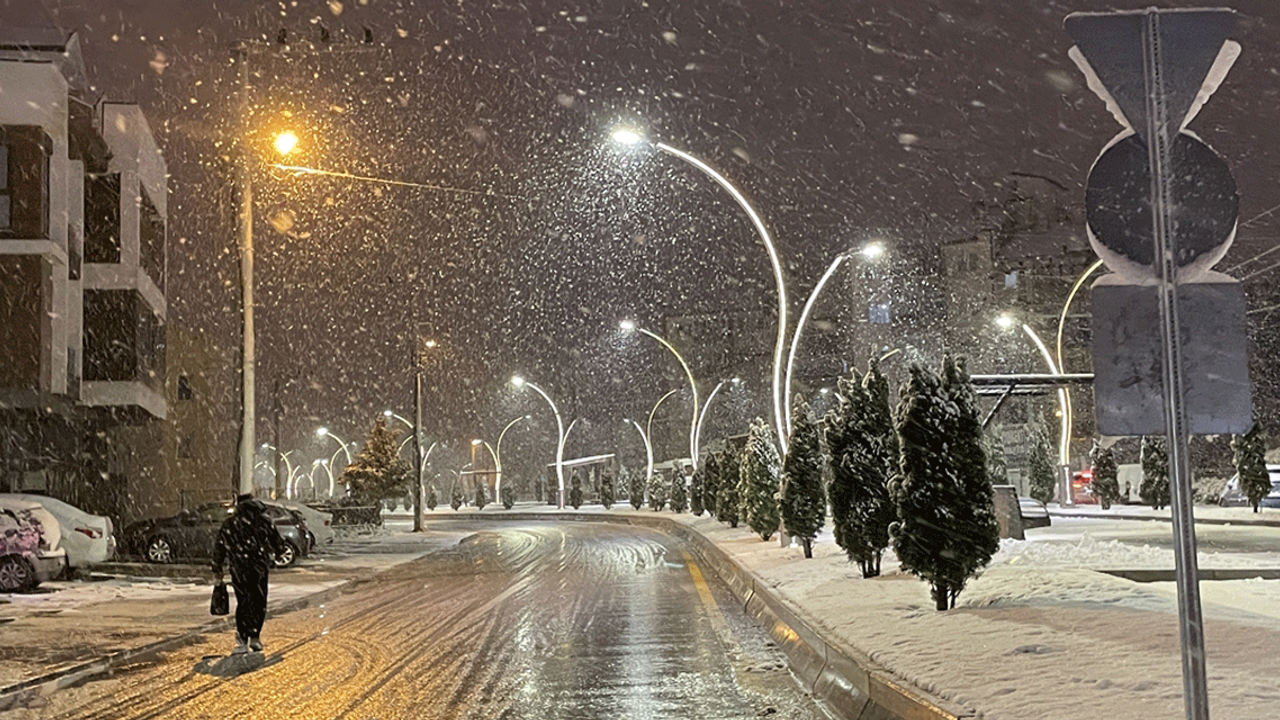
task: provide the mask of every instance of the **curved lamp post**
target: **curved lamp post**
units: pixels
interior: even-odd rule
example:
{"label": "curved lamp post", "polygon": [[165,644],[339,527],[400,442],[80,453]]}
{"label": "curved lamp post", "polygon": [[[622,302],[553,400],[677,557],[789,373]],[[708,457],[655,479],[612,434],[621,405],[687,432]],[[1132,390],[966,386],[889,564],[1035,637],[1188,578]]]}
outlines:
{"label": "curved lamp post", "polygon": [[532,419],[530,415],[523,415],[512,420],[500,431],[494,452],[494,456],[496,476],[496,483],[495,492],[499,495],[495,500],[501,501],[502,466],[501,453],[502,442],[508,430],[520,421]]}
{"label": "curved lamp post", "polygon": [[[491,499],[497,502],[498,498],[497,493],[500,489],[497,485],[498,471],[498,457],[493,447],[485,440],[477,438],[470,441],[473,449],[473,453],[476,448],[482,445],[487,449],[494,464],[495,484],[495,496]],[[473,468],[475,466],[473,454]]]}
{"label": "curved lamp post", "polygon": [[317,436],[322,437],[331,437],[340,444],[340,449],[345,453],[348,463],[349,464],[353,464],[353,460],[348,449],[348,444],[326,427],[319,427],[316,432]]}
{"label": "curved lamp post", "polygon": [[[1059,386],[1057,390],[1062,418],[1059,445],[1059,464],[1063,467],[1069,467],[1069,452],[1071,417],[1071,411],[1065,388]],[[1039,336],[1026,322],[1020,323],[1020,327],[1038,349],[1048,368],[1050,373],[1056,375],[1060,374],[1060,368]],[[997,322],[1001,327],[1010,328],[1018,321],[1008,314],[999,316]]]}
{"label": "curved lamp post", "polygon": [[646,486],[647,484],[647,479],[653,475],[653,452],[649,437],[645,430],[639,423],[634,420],[629,419],[625,422],[631,423],[640,434],[646,450],[647,465],[646,466]]}
{"label": "curved lamp post", "polygon": [[740,384],[742,379],[735,377],[728,381],[723,380],[718,383],[706,399],[699,415],[697,428],[695,445],[700,453],[702,427],[706,418],[712,401],[716,395],[726,382],[731,382],[735,384]]}
{"label": "curved lamp post", "polygon": [[515,387],[520,388],[527,386],[536,391],[549,405],[557,422],[558,436],[555,465],[559,491],[557,501],[559,509],[564,509],[564,496],[565,488],[563,466],[563,459],[565,432],[561,416],[555,404],[544,390],[533,383],[526,380],[521,376],[515,374],[510,381]]}
{"label": "curved lamp post", "polygon": [[[284,485],[287,492],[288,483],[288,479],[292,478],[294,466],[288,456],[294,452],[293,450],[282,452],[276,447],[268,443],[262,443],[260,448],[273,451],[278,454],[281,460],[285,463],[286,469],[286,481]],[[274,462],[270,466],[274,475],[278,474],[278,467]]]}
{"label": "curved lamp post", "polygon": [[656,340],[672,353],[679,362],[685,374],[692,392],[692,408],[689,438],[690,461],[695,470],[697,465],[697,430],[699,410],[700,405],[696,382],[687,363],[683,357],[669,341],[629,320],[625,320],[619,323],[619,328],[625,332],[638,331]]}
{"label": "curved lamp post", "polygon": [[[661,142],[651,142],[653,146],[666,153],[685,161],[711,178],[732,196],[746,214],[765,245],[770,259],[777,289],[778,322],[773,362],[773,404],[775,426],[780,445],[786,447],[786,435],[783,416],[782,379],[783,364],[782,360],[787,333],[787,302],[780,260],[771,236],[761,217],[742,192],[725,177],[704,161],[686,152]],[[619,129],[611,135],[615,141],[625,145],[637,145],[646,139],[641,134],[633,130]]]}
{"label": "curved lamp post", "polygon": [[[793,332],[786,366],[784,396],[784,407],[786,411],[785,425],[788,436],[791,431],[791,387],[797,349],[810,313],[821,291],[843,261],[850,258],[854,252],[844,252],[836,256],[811,292],[805,303],[801,315]],[[855,252],[871,260],[884,254],[883,243],[873,242],[867,244]]]}

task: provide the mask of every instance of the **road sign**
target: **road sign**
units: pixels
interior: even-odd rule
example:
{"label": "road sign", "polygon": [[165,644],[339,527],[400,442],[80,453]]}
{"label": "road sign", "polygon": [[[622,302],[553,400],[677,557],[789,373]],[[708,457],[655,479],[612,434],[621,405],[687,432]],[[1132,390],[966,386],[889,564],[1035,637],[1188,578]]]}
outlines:
{"label": "road sign", "polygon": [[[1129,369],[1129,387],[1158,378],[1164,431],[1168,439],[1185,706],[1189,720],[1208,720],[1209,715],[1187,440],[1190,429],[1184,369],[1191,373],[1190,388],[1209,371],[1189,362],[1184,347],[1194,352],[1225,326],[1242,328],[1231,340],[1243,348],[1243,302],[1228,310],[1240,318],[1237,325],[1189,305],[1183,321],[1184,299],[1203,297],[1209,310],[1220,297],[1186,282],[1207,274],[1233,240],[1237,207],[1234,184],[1220,159],[1185,129],[1223,79],[1239,53],[1239,45],[1227,39],[1235,20],[1231,10],[1151,10],[1135,12],[1069,15],[1065,28],[1076,43],[1069,53],[1085,75],[1089,85],[1126,129],[1104,151],[1090,176],[1090,242],[1123,284],[1095,288],[1094,309],[1112,313],[1103,327],[1096,313],[1094,333],[1116,342],[1095,344],[1095,368],[1099,427],[1105,426],[1106,408],[1116,407],[1103,379],[1103,369]],[[1159,337],[1156,343],[1145,314],[1154,307]],[[1205,217],[1179,203],[1195,202]],[[1138,400],[1152,398],[1151,389],[1145,389]],[[1242,352],[1233,362],[1245,362]]]}

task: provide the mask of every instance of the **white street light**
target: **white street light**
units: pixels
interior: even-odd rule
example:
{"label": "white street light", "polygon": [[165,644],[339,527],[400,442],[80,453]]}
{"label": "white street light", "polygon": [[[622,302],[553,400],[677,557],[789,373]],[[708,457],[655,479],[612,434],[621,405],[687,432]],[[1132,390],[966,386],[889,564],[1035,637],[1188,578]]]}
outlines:
{"label": "white street light", "polygon": [[631,423],[640,434],[646,450],[647,463],[646,466],[646,486],[649,478],[653,473],[653,449],[648,435],[638,422],[628,419],[627,422]]}
{"label": "white street light", "polygon": [[535,384],[526,380],[522,376],[516,375],[511,378],[511,382],[515,387],[520,388],[527,386],[535,390],[549,405],[557,422],[558,436],[555,465],[559,491],[557,501],[559,510],[564,508],[565,487],[563,465],[563,459],[565,432],[561,416],[556,406],[547,393]]}
{"label": "white street light", "polygon": [[322,437],[332,437],[335,441],[339,443],[341,449],[345,454],[349,465],[355,463],[349,451],[347,443],[326,427],[321,426],[316,432],[317,436]]}
{"label": "white street light", "polygon": [[[778,316],[777,331],[773,361],[773,404],[775,427],[780,445],[785,449],[787,437],[785,425],[782,391],[783,357],[787,334],[787,303],[784,280],[779,257],[770,233],[759,214],[739,189],[706,162],[689,153],[662,142],[652,142],[653,147],[688,163],[708,176],[729,193],[747,215],[764,244],[769,256],[776,284]],[[612,138],[621,144],[635,146],[645,141],[644,136],[632,129],[623,128],[614,131]]]}
{"label": "white street light", "polygon": [[664,338],[629,320],[619,322],[619,328],[625,332],[638,331],[656,340],[672,353],[680,364],[687,378],[692,394],[692,408],[689,438],[690,460],[692,467],[696,469],[698,457],[697,436],[697,429],[699,410],[700,405],[696,382],[686,361],[673,345]]}

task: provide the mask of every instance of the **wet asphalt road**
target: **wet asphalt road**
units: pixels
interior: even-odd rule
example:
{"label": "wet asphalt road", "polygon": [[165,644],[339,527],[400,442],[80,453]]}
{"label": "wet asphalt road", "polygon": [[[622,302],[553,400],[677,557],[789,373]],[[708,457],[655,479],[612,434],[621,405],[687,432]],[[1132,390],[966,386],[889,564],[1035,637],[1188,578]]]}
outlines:
{"label": "wet asphalt road", "polygon": [[232,642],[228,632],[75,691],[77,707],[60,707],[56,718],[357,718],[369,720],[440,718],[787,718],[815,720],[826,717],[799,688],[785,666],[785,660],[710,573],[696,564],[679,541],[648,529],[597,524],[505,523],[483,526],[457,546],[432,554],[355,588],[328,603],[269,619],[263,634],[265,655],[225,658]]}

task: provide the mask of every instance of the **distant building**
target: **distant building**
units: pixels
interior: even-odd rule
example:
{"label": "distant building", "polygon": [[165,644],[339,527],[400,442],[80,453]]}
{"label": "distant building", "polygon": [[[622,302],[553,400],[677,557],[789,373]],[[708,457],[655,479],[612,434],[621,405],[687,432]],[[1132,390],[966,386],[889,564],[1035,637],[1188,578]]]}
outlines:
{"label": "distant building", "polygon": [[48,493],[122,522],[135,518],[166,479],[163,448],[169,404],[166,398],[167,167],[138,106],[89,100],[78,37],[59,31],[39,2],[9,2],[0,8],[0,193],[0,327],[0,490],[27,490]]}

